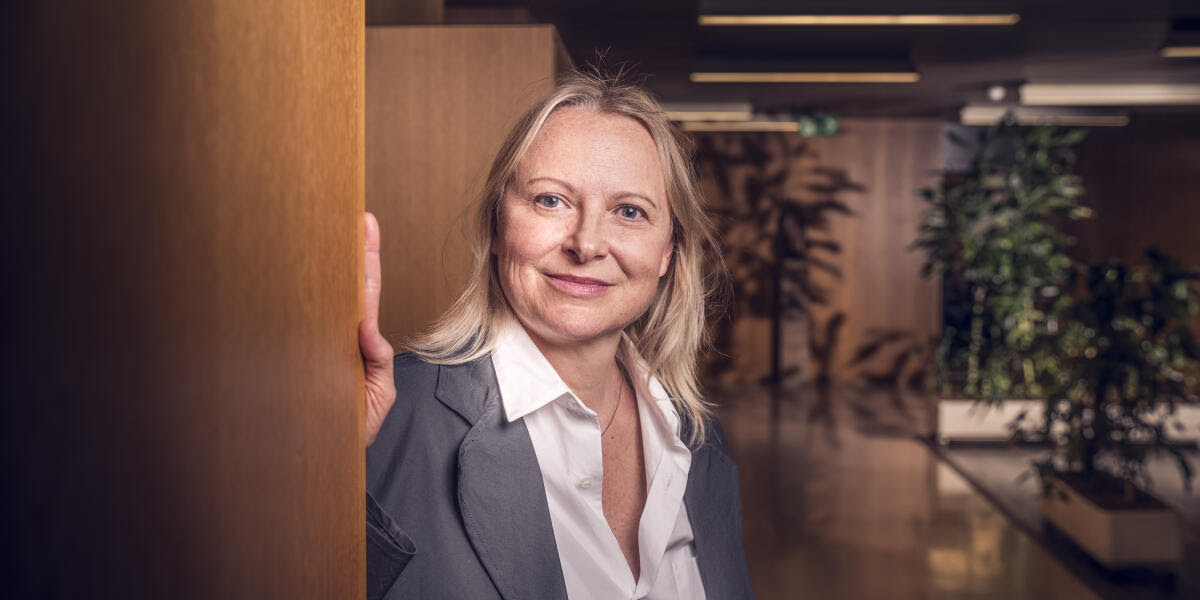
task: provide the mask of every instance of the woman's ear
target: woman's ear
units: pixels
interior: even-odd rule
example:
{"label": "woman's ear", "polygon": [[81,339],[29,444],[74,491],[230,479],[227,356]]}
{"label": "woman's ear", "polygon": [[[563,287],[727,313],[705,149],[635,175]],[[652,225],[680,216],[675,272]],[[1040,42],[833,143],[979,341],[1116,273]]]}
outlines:
{"label": "woman's ear", "polygon": [[661,261],[659,278],[665,276],[670,266],[672,258],[675,252],[676,244],[673,240],[665,248]]}
{"label": "woman's ear", "polygon": [[500,249],[502,245],[501,238],[503,227],[502,223],[503,197],[502,195],[495,209],[492,222],[492,230],[491,241],[489,249],[491,253],[496,256],[500,256]]}
{"label": "woman's ear", "polygon": [[502,187],[495,205],[493,209],[492,222],[492,232],[491,242],[489,250],[494,256],[500,256],[502,245],[501,239],[504,227],[504,218],[505,200],[508,187],[508,183],[505,183]]}

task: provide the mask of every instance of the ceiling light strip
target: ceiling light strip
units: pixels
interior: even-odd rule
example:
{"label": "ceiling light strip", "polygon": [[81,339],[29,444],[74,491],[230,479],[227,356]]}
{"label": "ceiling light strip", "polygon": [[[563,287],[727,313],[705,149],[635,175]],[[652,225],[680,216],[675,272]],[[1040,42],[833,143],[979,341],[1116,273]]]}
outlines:
{"label": "ceiling light strip", "polygon": [[690,81],[697,83],[916,83],[920,77],[916,72],[746,72],[695,72],[690,75]]}
{"label": "ceiling light strip", "polygon": [[1200,104],[1200,85],[1188,84],[1025,84],[1020,87],[1021,104],[1027,105],[1044,106],[1048,105],[1073,106],[1176,105]]}
{"label": "ceiling light strip", "polygon": [[852,14],[828,15],[804,14],[782,15],[700,15],[697,22],[702,26],[1011,26],[1020,22],[1020,15],[1016,13],[1007,14]]}
{"label": "ceiling light strip", "polygon": [[748,112],[741,113],[725,112],[676,111],[666,111],[665,113],[668,119],[674,121],[721,121],[725,122],[746,121],[752,119],[752,113]]}
{"label": "ceiling light strip", "polygon": [[739,122],[685,122],[679,124],[684,131],[697,132],[799,132],[799,124],[795,121],[741,121]]}
{"label": "ceiling light strip", "polygon": [[668,119],[675,121],[748,121],[753,119],[753,107],[749,102],[733,103],[709,103],[683,102],[681,103],[662,103],[661,107]]}
{"label": "ceiling light strip", "polygon": [[965,125],[976,126],[990,126],[996,124],[1007,114],[1011,113],[1018,125],[1045,125],[1098,127],[1111,126],[1121,127],[1129,125],[1129,118],[1127,114],[1111,112],[1097,112],[1059,108],[984,106],[967,106],[960,111],[960,122]]}
{"label": "ceiling light strip", "polygon": [[1160,53],[1162,57],[1169,58],[1183,58],[1200,57],[1200,46],[1168,46],[1163,48]]}

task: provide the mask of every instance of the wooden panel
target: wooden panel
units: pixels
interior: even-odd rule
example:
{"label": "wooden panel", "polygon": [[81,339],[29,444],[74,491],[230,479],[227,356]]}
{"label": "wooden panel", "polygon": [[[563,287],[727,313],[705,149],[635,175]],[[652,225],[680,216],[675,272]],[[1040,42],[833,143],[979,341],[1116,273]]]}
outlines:
{"label": "wooden panel", "polygon": [[444,0],[366,0],[366,22],[368,26],[413,25],[434,25],[442,23],[445,10]]}
{"label": "wooden panel", "polygon": [[380,328],[397,345],[432,322],[454,301],[463,285],[471,262],[466,237],[472,216],[468,213],[503,138],[525,109],[553,89],[555,72],[563,63],[561,46],[551,26],[451,26],[427,27],[368,28],[367,33],[367,207],[379,217],[382,235],[383,291]]}
{"label": "wooden panel", "polygon": [[1079,238],[1079,254],[1090,261],[1116,257],[1139,260],[1145,247],[1154,244],[1191,266],[1200,267],[1200,237],[1195,232],[1200,220],[1200,203],[1196,199],[1200,184],[1200,117],[1178,114],[1136,114],[1130,126],[1122,128],[1093,128],[1080,147],[1077,168],[1085,187],[1084,204],[1094,209],[1094,219],[1072,223],[1068,229]]}
{"label": "wooden panel", "polygon": [[136,0],[114,4],[70,1],[30,5],[4,19],[16,66],[7,84],[6,141],[22,153],[6,164],[6,193],[17,199],[3,220],[4,338],[4,536],[17,551],[4,565],[5,591],[19,598],[360,598],[365,595],[362,373],[356,340],[362,272],[364,19],[362,0],[170,2]]}
{"label": "wooden panel", "polygon": [[[813,140],[821,165],[844,169],[848,180],[864,187],[862,193],[843,193],[842,198],[856,214],[852,217],[832,219],[832,238],[840,242],[843,250],[838,260],[843,275],[839,282],[817,272],[813,278],[831,289],[830,303],[815,310],[818,330],[834,313],[843,312],[847,318],[834,354],[832,374],[838,380],[858,374],[859,369],[845,367],[852,357],[879,330],[903,331],[922,341],[940,330],[937,282],[922,279],[919,272],[925,256],[908,248],[915,239],[924,204],[915,193],[921,187],[934,184],[941,161],[941,125],[933,120],[846,120],[838,137]],[[894,354],[885,352],[863,366],[870,372],[885,370]]]}

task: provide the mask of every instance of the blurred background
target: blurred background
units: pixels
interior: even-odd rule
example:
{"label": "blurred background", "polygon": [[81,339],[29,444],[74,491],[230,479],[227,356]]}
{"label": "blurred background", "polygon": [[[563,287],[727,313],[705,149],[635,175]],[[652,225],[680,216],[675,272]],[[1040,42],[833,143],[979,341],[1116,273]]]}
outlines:
{"label": "blurred background", "polygon": [[[1200,499],[1188,489],[1200,424],[1195,412],[1195,283],[1188,271],[1200,266],[1200,15],[1196,2],[841,1],[837,2],[724,1],[444,0],[416,6],[367,1],[367,205],[384,223],[384,255],[412,257],[385,274],[385,290],[420,284],[434,294],[385,299],[384,328],[397,340],[423,327],[453,299],[469,261],[460,228],[494,150],[522,105],[549,89],[553,73],[569,66],[628,71],[658,96],[669,116],[688,132],[731,278],[733,296],[711,329],[716,348],[705,358],[705,376],[741,470],[749,565],[759,598],[1179,598],[1198,595]],[[1048,474],[1107,473],[1155,491],[1169,509],[1165,535],[1146,523],[1096,542],[1076,541],[1049,517],[1035,463]],[[1111,551],[1173,533],[1166,547],[1139,559]],[[1122,530],[1115,517],[1081,525],[1083,531]],[[1067,454],[1082,443],[1100,461],[1069,462]],[[1155,323],[1135,335],[1122,333],[1120,320]],[[1157,421],[1143,415],[1149,405],[1179,409]],[[1106,410],[1129,418],[1093,423]],[[1049,418],[1045,406],[1067,402]]]}
{"label": "blurred background", "polygon": [[13,597],[363,597],[361,369],[354,334],[360,307],[362,209],[378,214],[384,237],[383,333],[399,345],[450,306],[467,274],[466,216],[504,134],[564,69],[622,70],[651,90],[694,144],[696,164],[720,236],[732,294],[710,325],[714,348],[704,358],[705,383],[740,467],[747,556],[758,598],[1200,598],[1200,499],[1196,491],[1200,236],[1200,1],[756,0],[306,0],[122,2],[119,7],[65,0],[5,7],[5,172],[3,356],[4,533],[19,552],[2,566]]}

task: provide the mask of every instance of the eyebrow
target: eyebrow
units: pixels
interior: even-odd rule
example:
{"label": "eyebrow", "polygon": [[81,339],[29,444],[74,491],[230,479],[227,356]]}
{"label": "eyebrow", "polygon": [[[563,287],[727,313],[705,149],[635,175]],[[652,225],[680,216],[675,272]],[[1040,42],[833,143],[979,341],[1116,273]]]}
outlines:
{"label": "eyebrow", "polygon": [[[576,194],[576,188],[566,181],[557,178],[546,176],[539,176],[527,180],[525,184],[527,186],[539,181],[548,181],[559,185],[566,189],[569,193]],[[650,204],[656,210],[660,209],[658,203],[653,199],[645,195],[639,193],[627,191],[623,191],[614,195],[614,198],[619,200],[636,198],[644,201]]]}

